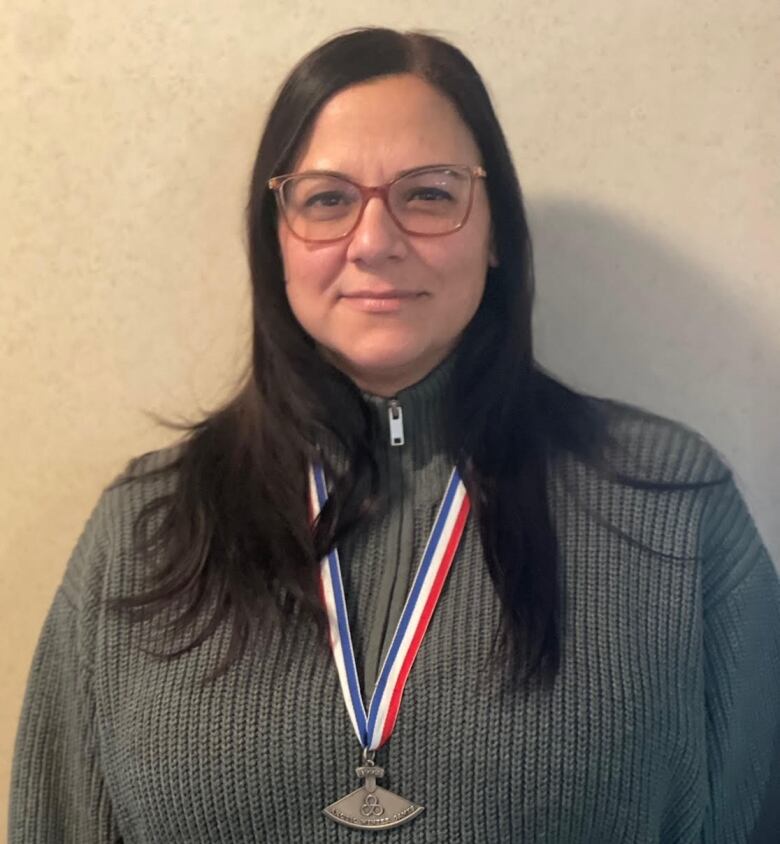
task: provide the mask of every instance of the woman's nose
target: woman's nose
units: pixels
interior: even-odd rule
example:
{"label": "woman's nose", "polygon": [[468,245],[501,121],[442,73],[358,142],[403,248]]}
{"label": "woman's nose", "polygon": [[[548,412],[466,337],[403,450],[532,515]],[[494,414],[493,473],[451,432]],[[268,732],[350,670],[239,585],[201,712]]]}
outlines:
{"label": "woman's nose", "polygon": [[406,254],[407,248],[406,236],[391,216],[382,198],[376,196],[369,198],[357,227],[351,234],[347,254],[348,260],[374,263],[391,258],[401,258]]}

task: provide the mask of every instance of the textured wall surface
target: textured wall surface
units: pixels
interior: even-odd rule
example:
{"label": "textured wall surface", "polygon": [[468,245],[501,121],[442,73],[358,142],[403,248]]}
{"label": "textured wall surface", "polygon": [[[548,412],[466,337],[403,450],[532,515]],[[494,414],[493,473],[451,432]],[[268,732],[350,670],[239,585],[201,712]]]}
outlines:
{"label": "textured wall surface", "polygon": [[0,250],[0,460],[0,615],[4,625],[0,658],[0,792],[7,793],[8,767],[24,682],[39,629],[71,548],[100,490],[132,455],[171,440],[143,411],[186,417],[215,404],[239,376],[249,346],[247,277],[242,220],[246,186],[259,131],[274,90],[295,58],[334,31],[365,23],[429,28],[453,40],[470,54],[487,81],[512,147],[531,215],[537,255],[537,347],[541,362],[579,388],[631,401],[686,422],[704,433],[730,460],[776,562],[780,562],[780,331],[780,163],[779,59],[780,11],[775,1],[649,0],[626,4],[611,0],[484,1],[477,11],[440,0],[362,4],[359,16],[346,0],[290,4],[226,0],[219,4],[142,0],[118,6],[87,0],[5,0],[0,29],[0,203],[4,249]]}

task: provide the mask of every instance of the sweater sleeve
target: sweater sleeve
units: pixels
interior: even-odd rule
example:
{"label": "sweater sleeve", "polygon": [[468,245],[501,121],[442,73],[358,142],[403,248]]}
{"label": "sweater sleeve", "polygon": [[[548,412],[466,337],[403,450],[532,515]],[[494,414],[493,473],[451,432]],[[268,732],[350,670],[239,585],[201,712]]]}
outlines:
{"label": "sweater sleeve", "polygon": [[100,765],[95,730],[95,706],[92,682],[92,658],[95,623],[94,607],[98,605],[99,587],[89,585],[97,581],[105,553],[101,545],[98,516],[93,513],[68,564],[63,582],[57,592],[40,636],[30,672],[15,749],[9,819],[9,844],[102,844],[120,842]]}
{"label": "sweater sleeve", "polygon": [[764,820],[778,795],[772,793],[780,749],[780,583],[773,565],[732,478],[725,485],[713,489],[702,517],[700,543],[703,571],[702,593],[704,617],[703,640],[709,803],[704,821],[702,844],[733,844],[774,840],[765,837]]}

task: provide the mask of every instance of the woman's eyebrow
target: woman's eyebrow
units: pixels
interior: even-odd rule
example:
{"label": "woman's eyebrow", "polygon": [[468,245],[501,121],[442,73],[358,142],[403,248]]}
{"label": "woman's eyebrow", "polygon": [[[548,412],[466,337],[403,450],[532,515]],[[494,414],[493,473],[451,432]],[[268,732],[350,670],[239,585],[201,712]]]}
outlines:
{"label": "woman's eyebrow", "polygon": [[442,167],[453,166],[452,162],[444,162],[428,163],[405,169],[397,172],[394,178],[400,178],[420,170],[424,170]]}
{"label": "woman's eyebrow", "polygon": [[[397,171],[390,181],[394,180],[419,171],[424,170],[442,167],[455,166],[450,162],[435,162],[417,165]],[[344,172],[331,169],[321,169],[316,168],[298,171],[295,175],[311,174],[316,175],[331,176],[348,180],[354,182],[359,182],[356,178]]]}

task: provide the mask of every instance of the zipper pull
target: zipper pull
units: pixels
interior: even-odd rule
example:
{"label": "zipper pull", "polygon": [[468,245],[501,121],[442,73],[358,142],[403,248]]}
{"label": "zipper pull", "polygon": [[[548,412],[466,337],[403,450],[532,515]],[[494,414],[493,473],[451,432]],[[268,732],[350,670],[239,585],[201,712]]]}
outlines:
{"label": "zipper pull", "polygon": [[400,446],[404,445],[403,411],[400,404],[395,398],[389,401],[388,409],[390,436],[390,444],[393,446]]}

